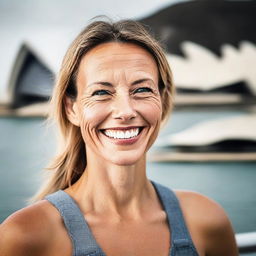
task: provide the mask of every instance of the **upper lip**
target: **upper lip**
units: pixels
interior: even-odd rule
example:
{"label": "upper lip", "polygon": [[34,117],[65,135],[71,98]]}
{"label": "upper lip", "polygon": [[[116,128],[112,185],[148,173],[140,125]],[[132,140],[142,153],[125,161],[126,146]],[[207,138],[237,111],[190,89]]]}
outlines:
{"label": "upper lip", "polygon": [[105,128],[99,129],[102,130],[126,130],[133,129],[142,128],[145,126],[129,126],[127,127],[117,127]]}

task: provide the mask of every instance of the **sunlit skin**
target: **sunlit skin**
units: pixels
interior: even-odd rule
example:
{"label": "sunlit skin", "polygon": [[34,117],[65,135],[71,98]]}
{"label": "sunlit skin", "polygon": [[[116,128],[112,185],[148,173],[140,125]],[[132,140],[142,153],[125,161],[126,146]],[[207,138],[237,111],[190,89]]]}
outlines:
{"label": "sunlit skin", "polygon": [[[155,61],[151,55],[142,48],[132,44],[116,43],[107,43],[98,46],[85,55],[80,64],[77,78],[78,96],[74,104],[67,98],[70,121],[79,126],[86,145],[87,163],[86,171],[77,183],[67,190],[76,200],[81,202],[80,206],[85,213],[85,215],[105,252],[111,255],[119,255],[125,245],[129,249],[131,254],[147,248],[147,253],[151,252],[153,256],[155,246],[158,242],[158,250],[168,253],[168,242],[170,238],[167,225],[162,211],[155,213],[149,210],[153,207],[161,210],[161,206],[156,197],[153,187],[146,177],[145,154],[154,141],[158,133],[162,115],[161,99],[158,87],[158,70]],[[101,132],[105,129],[127,129],[131,127],[138,127],[142,130],[132,143],[125,143],[125,139],[117,139],[109,138]],[[147,246],[142,246],[138,239],[146,230],[148,240]],[[118,246],[110,246],[119,237],[121,238]],[[156,233],[163,234],[161,241],[155,235]],[[114,247],[117,251],[108,251]],[[151,226],[151,231],[147,228]],[[104,233],[104,229],[109,231]],[[133,244],[136,240],[137,245]]]}
{"label": "sunlit skin", "polygon": [[[157,136],[161,119],[161,99],[158,87],[158,71],[157,66],[152,56],[142,48],[131,44],[117,43],[108,43],[99,46],[90,51],[82,60],[77,77],[78,95],[77,102],[79,114],[79,124],[86,145],[87,153],[87,159],[91,158],[92,154],[97,154],[97,158],[104,159],[104,161],[119,165],[132,165],[142,158]],[[125,129],[130,127],[138,127],[143,128],[136,143],[128,144],[119,140],[106,138],[108,137],[99,130],[112,128],[116,129],[121,128]]]}
{"label": "sunlit skin", "polygon": [[[84,55],[79,66],[77,77],[77,84],[78,94],[76,99],[65,98],[66,111],[69,121],[80,129],[86,145],[87,166],[82,176],[78,181],[65,191],[74,198],[81,210],[96,240],[107,256],[169,256],[171,232],[168,227],[167,216],[151,183],[146,177],[146,154],[158,135],[162,112],[162,105],[160,93],[158,87],[158,69],[155,60],[146,50],[133,44],[111,42],[102,44],[92,49]],[[59,213],[54,206],[44,199],[37,203],[13,214],[0,227],[0,255],[11,256],[45,255],[50,256],[72,256],[72,244]],[[214,202],[200,194],[186,191],[176,191],[190,234],[200,256],[238,256],[231,225],[222,208]],[[129,132],[124,134],[124,130]]]}

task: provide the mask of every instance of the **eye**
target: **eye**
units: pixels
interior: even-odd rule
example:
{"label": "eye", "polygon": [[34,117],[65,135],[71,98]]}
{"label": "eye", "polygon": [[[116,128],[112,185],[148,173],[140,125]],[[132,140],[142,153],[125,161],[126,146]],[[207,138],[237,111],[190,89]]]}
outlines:
{"label": "eye", "polygon": [[140,87],[142,88],[138,88],[133,92],[136,93],[142,93],[149,92],[153,92],[153,90],[151,88],[147,87]]}
{"label": "eye", "polygon": [[111,93],[109,91],[105,90],[98,90],[94,92],[93,92],[92,96],[97,96],[108,95]]}

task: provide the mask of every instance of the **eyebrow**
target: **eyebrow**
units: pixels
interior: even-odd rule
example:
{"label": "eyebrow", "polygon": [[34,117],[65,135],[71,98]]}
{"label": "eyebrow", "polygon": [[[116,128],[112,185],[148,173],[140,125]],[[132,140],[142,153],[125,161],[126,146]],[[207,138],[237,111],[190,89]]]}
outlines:
{"label": "eyebrow", "polygon": [[141,83],[146,82],[148,81],[153,82],[152,79],[146,78],[142,79],[140,79],[133,82],[132,85],[136,85]]}
{"label": "eyebrow", "polygon": [[[94,85],[101,85],[109,87],[113,87],[113,84],[109,83],[111,82],[100,81],[96,81],[98,82],[94,82],[88,85],[88,87],[90,87]],[[133,82],[132,81],[132,85],[136,85],[147,81],[153,82],[152,79],[146,78],[142,79],[140,79]]]}
{"label": "eyebrow", "polygon": [[88,87],[90,87],[94,85],[102,85],[110,87],[114,87],[113,86],[111,83],[102,81],[96,81],[98,82],[94,82],[88,85]]}

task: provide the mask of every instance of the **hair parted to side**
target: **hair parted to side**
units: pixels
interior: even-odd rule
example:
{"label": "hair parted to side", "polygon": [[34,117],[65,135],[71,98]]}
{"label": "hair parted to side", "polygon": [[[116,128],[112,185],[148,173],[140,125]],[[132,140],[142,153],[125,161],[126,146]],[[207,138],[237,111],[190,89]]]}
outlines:
{"label": "hair parted to side", "polygon": [[75,100],[77,95],[76,80],[79,65],[82,58],[85,54],[93,48],[101,44],[109,42],[115,42],[132,43],[142,47],[150,53],[154,58],[157,64],[159,73],[159,87],[162,103],[162,121],[166,120],[172,108],[172,97],[174,90],[171,71],[163,50],[158,41],[152,37],[144,26],[138,22],[131,20],[122,20],[115,22],[105,21],[95,21],[90,24],[77,36],[68,49],[64,57],[55,85],[51,101],[51,105],[52,109],[50,117],[56,122],[60,131],[60,152],[47,169],[51,171],[51,175],[45,184],[32,200],[35,201],[42,199],[48,194],[52,193],[60,189],[64,189],[73,184],[81,177],[86,167],[86,157],[85,144],[81,135],[80,128],[72,124],[67,117],[65,107],[65,97],[69,97]]}

